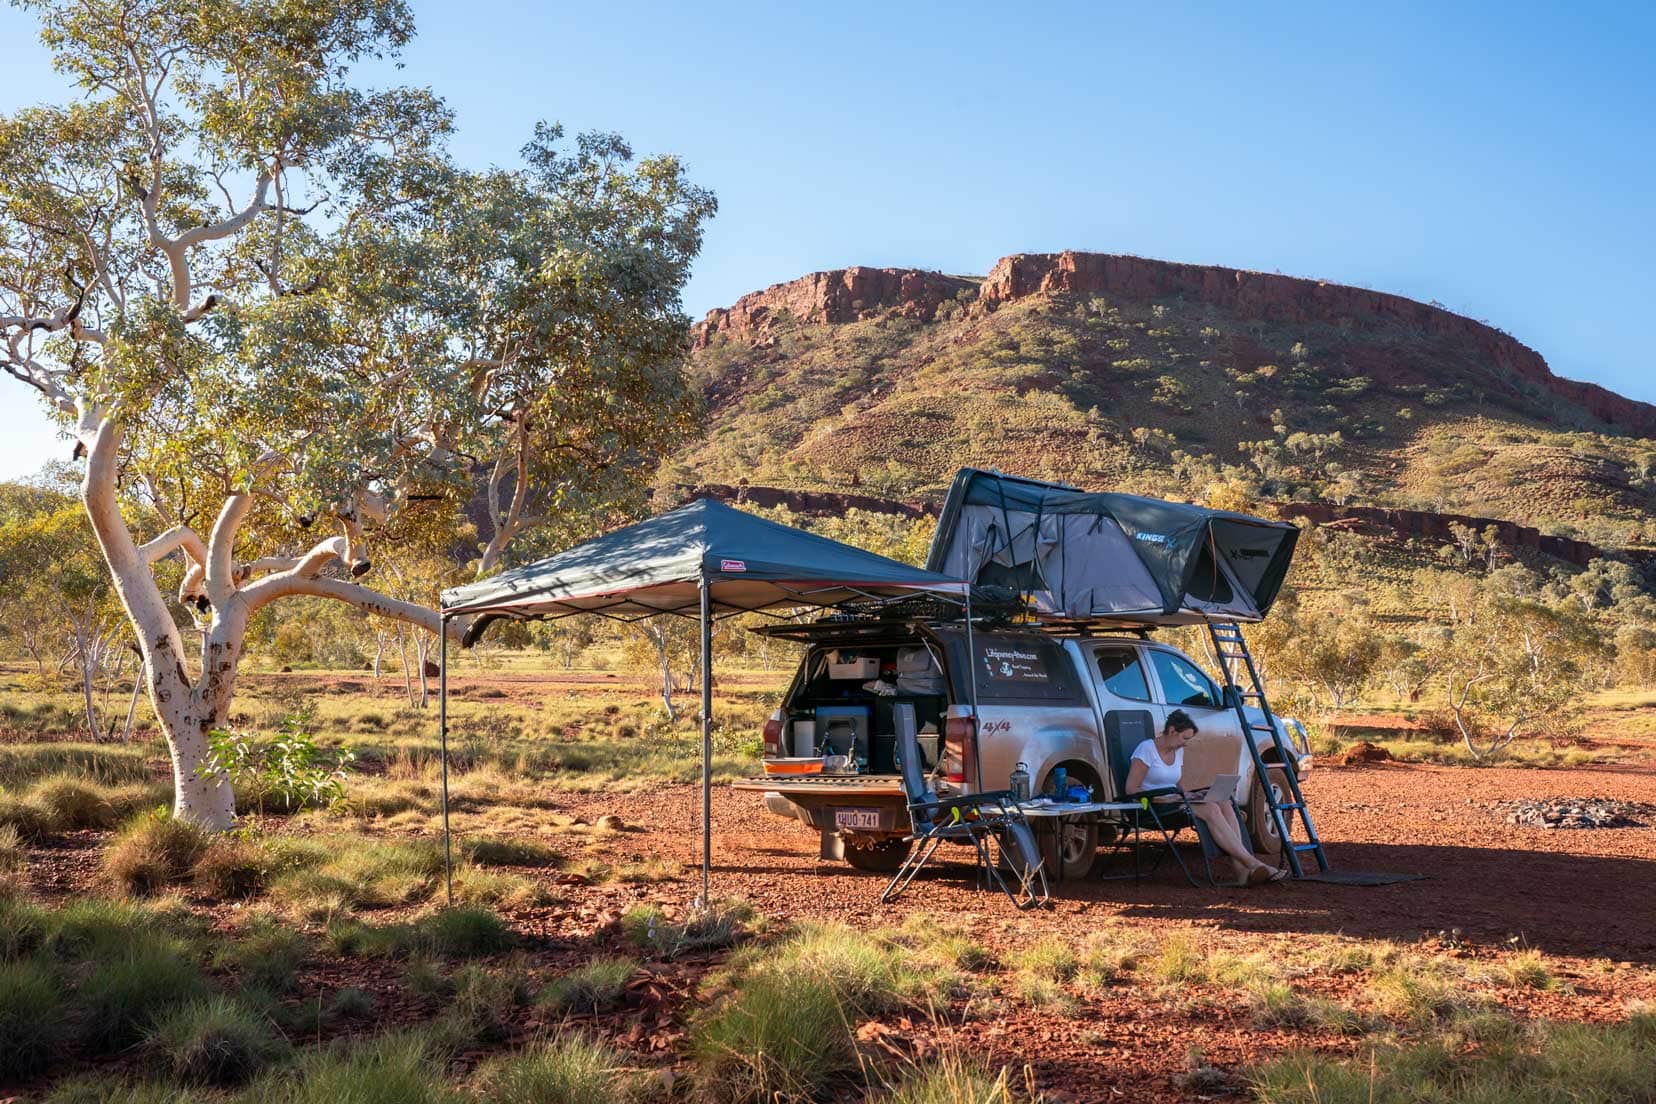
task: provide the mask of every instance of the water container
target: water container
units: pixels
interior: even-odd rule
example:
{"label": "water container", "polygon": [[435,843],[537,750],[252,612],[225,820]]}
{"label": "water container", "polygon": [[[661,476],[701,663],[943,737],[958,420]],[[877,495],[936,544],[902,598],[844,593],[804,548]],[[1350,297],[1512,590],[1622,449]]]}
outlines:
{"label": "water container", "polygon": [[1009,787],[1016,801],[1027,801],[1031,795],[1031,781],[1026,762],[1019,761],[1010,776]]}

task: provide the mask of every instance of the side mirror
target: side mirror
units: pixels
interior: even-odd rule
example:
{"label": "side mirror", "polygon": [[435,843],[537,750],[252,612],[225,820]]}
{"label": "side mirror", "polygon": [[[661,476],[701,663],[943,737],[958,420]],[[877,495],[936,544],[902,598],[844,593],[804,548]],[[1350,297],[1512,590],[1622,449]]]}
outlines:
{"label": "side mirror", "polygon": [[1224,708],[1236,710],[1242,705],[1242,700],[1240,688],[1234,685],[1228,684],[1221,687],[1221,698]]}

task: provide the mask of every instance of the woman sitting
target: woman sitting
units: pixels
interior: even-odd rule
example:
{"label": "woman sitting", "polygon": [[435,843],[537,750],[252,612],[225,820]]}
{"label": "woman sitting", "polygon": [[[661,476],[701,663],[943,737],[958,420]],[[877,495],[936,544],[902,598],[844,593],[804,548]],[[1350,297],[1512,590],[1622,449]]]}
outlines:
{"label": "woman sitting", "polygon": [[1248,846],[1230,801],[1205,801],[1206,790],[1184,793],[1180,786],[1184,747],[1198,731],[1193,719],[1182,709],[1169,714],[1160,734],[1139,744],[1133,753],[1126,788],[1129,794],[1170,789],[1179,790],[1189,802],[1193,813],[1202,821],[1212,842],[1238,865],[1240,884],[1253,886],[1285,878],[1287,873],[1261,862]]}

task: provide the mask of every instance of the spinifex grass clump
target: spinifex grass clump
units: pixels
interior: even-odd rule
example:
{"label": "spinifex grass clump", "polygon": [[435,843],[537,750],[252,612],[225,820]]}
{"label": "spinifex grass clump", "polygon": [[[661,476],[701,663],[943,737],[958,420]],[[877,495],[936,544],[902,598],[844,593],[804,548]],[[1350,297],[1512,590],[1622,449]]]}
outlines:
{"label": "spinifex grass clump", "polygon": [[619,1007],[624,999],[627,982],[638,972],[638,963],[633,959],[604,957],[596,959],[557,978],[548,985],[539,999],[542,1005],[557,1012],[598,1014]]}
{"label": "spinifex grass clump", "polygon": [[626,1056],[607,1045],[577,1037],[570,1037],[532,1048],[514,1056],[495,1060],[479,1072],[489,1104],[624,1104],[643,1095],[640,1075],[629,1070]]}
{"label": "spinifex grass clump", "polygon": [[58,1058],[69,1034],[69,1009],[63,980],[49,961],[41,957],[0,963],[0,1080],[10,1080],[46,1069]]}
{"label": "spinifex grass clump", "polygon": [[448,1087],[426,1037],[418,1032],[383,1036],[364,1043],[310,1049],[292,1068],[273,1071],[250,1086],[239,1104],[457,1104],[461,1098]]}
{"label": "spinifex grass clump", "polygon": [[215,1085],[243,1084],[284,1053],[287,1046],[268,1021],[258,1013],[228,997],[216,996],[178,1008],[159,1018],[144,1040],[144,1048],[156,1063],[173,1077],[188,1083]]}
{"label": "spinifex grass clump", "polygon": [[861,933],[841,925],[809,925],[774,945],[751,945],[730,959],[727,991],[693,1024],[691,1045],[698,1059],[697,1083],[705,1096],[720,1101],[803,1100],[857,1066],[853,1029],[858,1018],[908,1008],[923,1013],[941,1006],[963,983],[960,973],[906,944],[901,933]]}
{"label": "spinifex grass clump", "polygon": [[1411,1045],[1367,1049],[1351,1059],[1297,1053],[1266,1063],[1254,1076],[1255,1098],[1263,1104],[1326,1104],[1333,1101],[1354,1101],[1366,1104],[1413,1104],[1428,1100],[1438,1104],[1548,1104],[1624,1104],[1656,1100],[1656,1018],[1635,1016],[1621,1024],[1599,1025],[1539,1021],[1527,1026],[1512,1020],[1498,1043],[1468,1048],[1455,1032]]}
{"label": "spinifex grass clump", "polygon": [[160,814],[140,817],[128,824],[106,852],[103,863],[105,876],[116,887],[127,893],[138,895],[153,893],[188,877],[196,860],[206,852],[210,842],[209,835],[192,822]]}

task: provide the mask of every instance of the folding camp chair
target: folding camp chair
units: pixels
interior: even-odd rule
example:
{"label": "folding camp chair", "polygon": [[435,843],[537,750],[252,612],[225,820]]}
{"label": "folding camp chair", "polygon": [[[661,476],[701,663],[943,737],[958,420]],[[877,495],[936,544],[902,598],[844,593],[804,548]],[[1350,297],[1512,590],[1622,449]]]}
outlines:
{"label": "folding camp chair", "polygon": [[[885,903],[901,895],[943,842],[965,843],[973,847],[980,876],[999,887],[1018,909],[1027,909],[1049,901],[1042,856],[1034,836],[1011,791],[996,791],[941,798],[928,786],[918,744],[915,712],[912,703],[901,703],[894,708],[897,749],[910,818],[912,850],[879,897]],[[991,853],[989,840],[996,840],[999,855]]]}
{"label": "folding camp chair", "polygon": [[[1106,749],[1116,791],[1122,801],[1137,801],[1136,808],[1121,813],[1124,827],[1115,844],[1115,850],[1130,848],[1134,852],[1132,873],[1104,876],[1108,878],[1151,877],[1170,853],[1191,886],[1201,886],[1175,845],[1178,833],[1188,827],[1196,834],[1200,846],[1204,873],[1208,887],[1215,886],[1210,860],[1221,853],[1210,837],[1205,823],[1197,817],[1187,796],[1177,787],[1127,794],[1126,785],[1133,753],[1142,742],[1154,737],[1154,722],[1150,712],[1142,710],[1112,710],[1105,714]],[[1142,866],[1140,852],[1145,834],[1153,832],[1158,841],[1154,859],[1147,869]]]}

